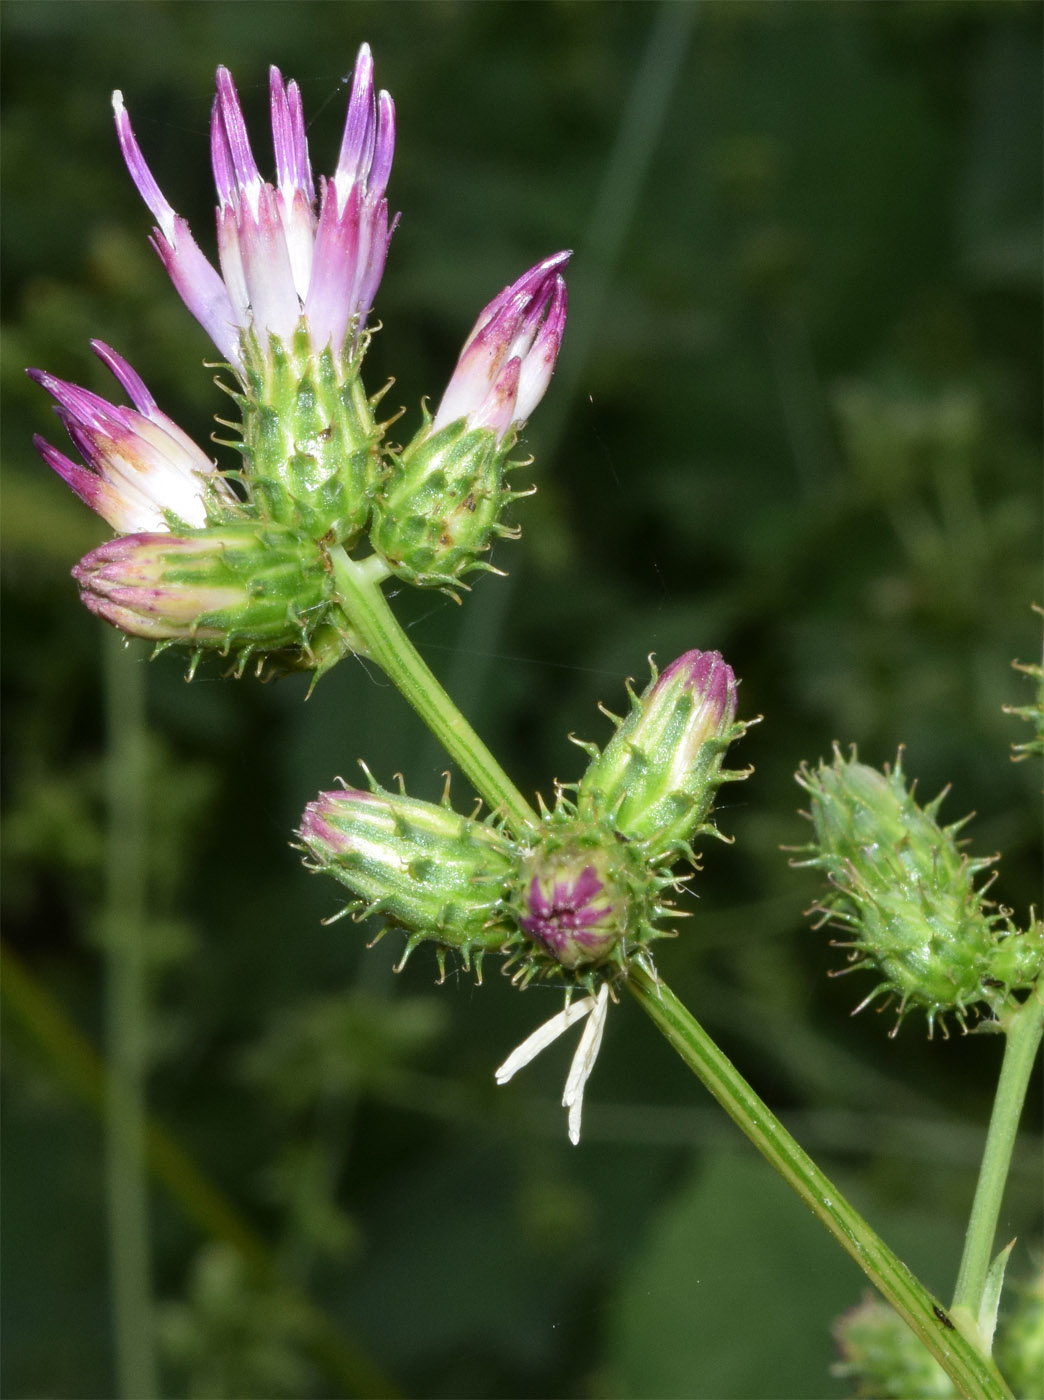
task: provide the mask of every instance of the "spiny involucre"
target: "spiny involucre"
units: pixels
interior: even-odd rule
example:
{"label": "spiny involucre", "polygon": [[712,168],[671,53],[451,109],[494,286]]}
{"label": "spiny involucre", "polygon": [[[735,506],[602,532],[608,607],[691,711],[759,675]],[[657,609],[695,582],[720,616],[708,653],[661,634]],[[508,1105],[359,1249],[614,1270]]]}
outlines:
{"label": "spiny involucre", "polygon": [[946,791],[922,808],[906,785],[900,761],[883,773],[835,750],[833,762],[802,768],[796,779],[809,795],[814,837],[805,859],[794,862],[824,871],[831,887],[819,911],[849,936],[836,942],[848,949],[851,968],[875,968],[882,980],[857,1009],[882,995],[898,999],[898,1017],[893,1033],[910,1005],[924,1009],[931,1029],[936,1019],[951,1012],[964,1027],[968,1014],[986,1007],[996,1013],[1011,994],[1034,986],[1044,961],[1044,929],[1035,917],[1024,932],[1012,925],[1009,912],[985,897],[994,876],[977,888],[976,879],[995,864],[996,857],[974,858],[963,852],[956,837],[968,818],[942,827],[936,818]]}

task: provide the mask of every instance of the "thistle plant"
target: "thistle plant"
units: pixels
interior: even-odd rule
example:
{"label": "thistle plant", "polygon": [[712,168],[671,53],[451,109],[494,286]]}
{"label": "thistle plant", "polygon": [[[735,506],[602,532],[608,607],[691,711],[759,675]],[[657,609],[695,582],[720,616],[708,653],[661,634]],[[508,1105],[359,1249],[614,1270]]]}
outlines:
{"label": "thistle plant", "polygon": [[699,875],[703,838],[722,838],[713,812],[720,787],[750,775],[727,762],[754,718],[741,719],[739,681],[709,637],[657,670],[629,703],[603,748],[578,740],[588,762],[576,782],[555,782],[551,806],[526,798],[472,729],[410,642],[382,585],[461,594],[473,574],[490,572],[493,541],[517,538],[513,456],[527,421],[549,389],[567,319],[566,251],[543,257],[498,293],[478,316],[441,398],[403,445],[377,416],[384,389],[363,382],[376,302],[395,225],[387,200],[395,142],[395,105],[375,88],[371,53],[364,44],[357,61],[335,172],[315,185],[299,88],[271,69],[270,104],[276,183],[261,177],[230,72],[219,68],[210,129],[219,267],[213,265],[162,193],[136,137],[121,93],[113,94],[117,136],[130,175],[156,222],[152,242],[178,293],[221,354],[221,382],[237,413],[234,470],[222,469],[160,410],[136,372],[109,346],[93,343],[133,406],[116,405],[39,369],[28,372],[50,394],[82,464],[37,438],[42,458],[118,533],[72,569],[85,607],[125,634],[186,650],[190,676],[207,652],[228,659],[235,674],[309,671],[315,681],[352,654],[378,667],[435,734],[480,800],[458,806],[448,784],[438,804],[385,788],[364,768],[365,786],[325,790],[308,803],[294,837],[308,867],[349,892],[336,914],[403,936],[398,966],[429,942],[442,980],[454,964],[477,977],[497,961],[520,992],[539,982],[559,987],[563,1005],[494,1071],[501,1085],[569,1028],[584,1022],[562,1096],[570,1142],[581,1144],[583,1104],[612,1003],[630,994],[753,1142],[857,1262],[886,1298],[839,1323],[846,1367],[868,1394],[939,1394],[940,1377],[962,1395],[995,1398],[1011,1394],[990,1353],[1007,1253],[992,1258],[997,1214],[1026,1081],[1040,1041],[1044,927],[1031,911],[1024,923],[988,898],[993,860],[965,854],[957,837],[963,823],[938,824],[939,800],[920,806],[898,763],[883,773],[844,756],[800,771],[815,835],[799,861],[827,877],[818,916],[838,929],[854,969],[874,969],[879,980],[862,1004],[884,996],[935,1024],[1004,1035],[1005,1063],[954,1298],[945,1308],[910,1273],[809,1158],[666,985],[655,960],[658,941],[678,935],[686,894]]}

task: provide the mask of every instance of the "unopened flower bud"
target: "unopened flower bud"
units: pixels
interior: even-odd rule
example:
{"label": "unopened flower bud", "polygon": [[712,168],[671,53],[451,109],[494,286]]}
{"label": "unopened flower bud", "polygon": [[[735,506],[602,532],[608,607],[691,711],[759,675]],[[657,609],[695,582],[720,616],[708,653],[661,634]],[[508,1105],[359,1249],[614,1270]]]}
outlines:
{"label": "unopened flower bud", "polygon": [[483,557],[495,537],[518,534],[499,522],[505,505],[519,495],[504,488],[507,459],[519,429],[544,394],[550,380],[561,341],[566,311],[566,289],[560,270],[570,255],[562,252],[538,265],[501,293],[484,311],[463,350],[456,370],[434,416],[427,415],[419,433],[393,461],[375,500],[371,543],[396,575],[415,585],[452,588],[468,570],[490,567]]}
{"label": "unopened flower bud", "polygon": [[658,675],[640,697],[633,697],[631,711],[619,724],[615,735],[600,754],[592,746],[584,745],[594,756],[578,787],[578,809],[603,813],[626,839],[647,843],[651,860],[682,851],[697,833],[714,830],[706,825],[718,786],[725,781],[747,775],[721,769],[728,745],[744,733],[746,726],[736,721],[736,679],[718,652],[692,651],[681,656]]}
{"label": "unopened flower bud", "polygon": [[534,978],[551,978],[595,990],[610,968],[624,969],[632,959],[647,960],[648,945],[667,934],[656,923],[675,911],[663,892],[679,884],[667,867],[650,861],[640,844],[622,839],[609,820],[583,816],[562,790],[555,811],[547,814],[521,854],[512,897],[512,911],[526,941],[510,949],[515,981],[524,986]]}
{"label": "unopened flower bud", "polygon": [[485,952],[502,948],[517,935],[505,919],[505,897],[516,867],[512,845],[490,825],[460,816],[447,805],[437,805],[378,789],[371,791],[350,789],[322,793],[306,807],[299,832],[314,869],[333,875],[357,897],[347,910],[360,918],[378,914],[407,931],[408,939],[402,963],[419,943],[428,939],[437,943],[440,966],[444,967],[445,949],[456,949],[468,967],[473,956],[478,967]]}
{"label": "unopened flower bud", "polygon": [[796,779],[811,797],[809,815],[815,830],[809,858],[795,863],[823,869],[832,886],[821,910],[850,936],[838,945],[849,948],[852,968],[876,968],[883,981],[860,1005],[888,993],[898,998],[900,1019],[911,1004],[923,1008],[931,1028],[936,1017],[951,1010],[961,1023],[978,1001],[997,1006],[1011,991],[1029,987],[1040,973],[1044,952],[1039,923],[1023,934],[1012,926],[1007,913],[985,900],[985,887],[977,889],[974,881],[996,858],[972,858],[962,853],[955,837],[964,821],[941,827],[936,818],[945,792],[922,808],[906,786],[900,762],[883,773],[835,752],[833,763],[802,769]]}
{"label": "unopened flower bud", "polygon": [[321,617],[332,594],[332,583],[317,545],[305,536],[277,527],[242,522],[185,535],[141,534],[119,537],[88,553],[72,572],[87,608],[126,633],[161,642],[179,642],[196,647],[248,653],[302,644]]}

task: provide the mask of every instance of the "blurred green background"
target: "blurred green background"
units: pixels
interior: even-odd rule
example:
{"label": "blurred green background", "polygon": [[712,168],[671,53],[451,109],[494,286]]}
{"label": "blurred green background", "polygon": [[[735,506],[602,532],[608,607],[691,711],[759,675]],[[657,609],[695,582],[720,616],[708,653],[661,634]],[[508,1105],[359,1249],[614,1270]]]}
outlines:
{"label": "blurred green background", "polygon": [[[766,716],[736,754],[757,772],[727,792],[719,823],[736,844],[707,848],[693,916],[659,957],[664,976],[888,1240],[940,1295],[951,1289],[1001,1046],[989,1037],[925,1038],[923,1021],[847,1013],[874,985],[865,973],[830,981],[842,958],[803,918],[816,886],[779,848],[806,840],[793,769],[852,741],[868,763],[903,760],[927,797],[951,781],[950,820],[975,808],[974,849],[1005,851],[997,895],[1021,916],[1038,895],[1040,766],[1009,763],[1008,744],[1026,737],[1000,706],[1031,699],[1010,661],[1038,656],[1041,394],[1041,15],[1034,3],[62,3],[4,5],[5,930],[29,977],[5,977],[4,1395],[115,1395],[104,1177],[105,1133],[82,1037],[104,1052],[105,630],[79,607],[68,568],[107,533],[32,453],[31,433],[63,438],[27,363],[112,394],[87,340],[101,336],[131,360],[167,411],[202,442],[228,407],[201,361],[214,354],[146,244],[150,220],[121,165],[108,100],[119,86],[162,189],[212,251],[207,129],[214,67],[231,66],[267,167],[266,66],[273,61],[302,84],[315,169],[333,169],[354,53],[365,38],[400,116],[391,205],[403,211],[380,294],[366,381],[416,421],[421,394],[438,396],[477,310],[547,252],[574,247],[570,320],[558,375],[527,436],[538,495],[518,507],[525,538],[497,551],[509,580],[481,577],[461,609],[436,594],[398,598],[421,651],[526,792],[577,776],[582,758],[565,735],[603,740],[627,678],[690,647],[720,648],[742,678],[742,714]],[[581,1147],[569,1147],[558,1102],[570,1048],[559,1045],[501,1091],[492,1068],[559,1003],[555,992],[454,976],[438,989],[430,949],[393,978],[396,935],[366,953],[364,929],[319,921],[339,908],[336,887],[307,876],[287,842],[305,801],[364,758],[383,783],[401,769],[414,795],[437,797],[446,760],[373,670],[345,662],[304,702],[306,681],[226,681],[212,662],[186,687],[182,657],[131,651],[148,704],[148,1101],[170,1153],[150,1192],[150,1228],[163,1395],[329,1397],[377,1388],[370,1365],[403,1393],[426,1396],[837,1397],[829,1320],[860,1297],[863,1277],[780,1186],[629,1002],[614,1011],[588,1096]],[[1040,1116],[1033,1092],[999,1237],[1020,1236],[1012,1269],[1027,1271],[1039,1225]],[[234,1243],[250,1228],[274,1267],[253,1271]]]}

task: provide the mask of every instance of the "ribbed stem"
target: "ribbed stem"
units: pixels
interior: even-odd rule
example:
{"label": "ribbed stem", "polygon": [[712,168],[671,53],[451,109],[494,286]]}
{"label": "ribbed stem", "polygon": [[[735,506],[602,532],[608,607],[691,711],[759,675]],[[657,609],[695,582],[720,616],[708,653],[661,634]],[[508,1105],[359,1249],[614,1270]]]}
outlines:
{"label": "ribbed stem", "polygon": [[966,1309],[973,1320],[978,1321],[986,1279],[991,1260],[999,1215],[1016,1135],[1029,1080],[1044,1031],[1044,1009],[1038,996],[1031,994],[1023,1004],[1004,1018],[1005,1042],[1004,1056],[970,1217],[952,1305],[953,1309]]}
{"label": "ribbed stem", "polygon": [[334,576],[344,611],[372,659],[378,663],[492,809],[521,831],[536,824],[537,815],[463,716],[417,652],[388,605],[369,559],[356,563],[340,549],[330,551]]}
{"label": "ribbed stem", "polygon": [[967,1400],[1010,1400],[1011,1393],[990,1359],[950,1321],[942,1307],[876,1234],[798,1144],[672,992],[639,968],[632,967],[628,986],[641,1006],[690,1068],[749,1139],[857,1263],[935,1357]]}

